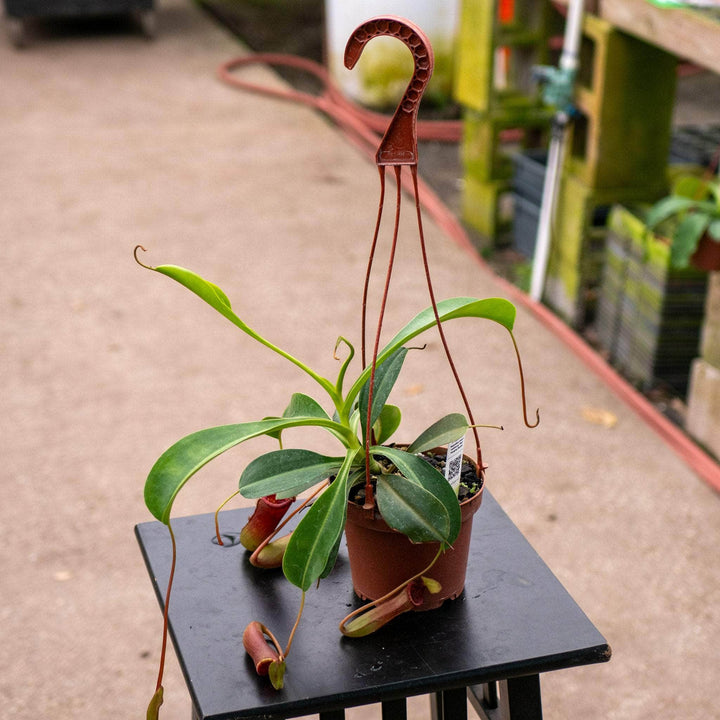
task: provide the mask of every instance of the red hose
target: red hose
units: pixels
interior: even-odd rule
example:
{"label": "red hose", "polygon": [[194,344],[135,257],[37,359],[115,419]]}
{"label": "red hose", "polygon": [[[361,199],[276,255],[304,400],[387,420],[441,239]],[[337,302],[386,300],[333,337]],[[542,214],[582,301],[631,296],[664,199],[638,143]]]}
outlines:
{"label": "red hose", "polygon": [[[305,58],[280,54],[264,53],[235,58],[223,64],[218,71],[219,77],[226,83],[236,88],[288,101],[298,102],[322,111],[336,122],[352,142],[374,161],[379,136],[384,132],[389,120],[386,116],[359,107],[346,99],[333,83],[326,69],[320,64]],[[606,385],[638,414],[687,464],[695,473],[720,493],[720,465],[687,436],[684,432],[665,417],[640,393],[622,377],[576,333],[546,307],[536,302],[514,285],[501,277],[495,276],[496,280],[513,300],[529,309],[539,321],[568,346]],[[232,74],[234,70],[250,64],[279,65],[303,70],[321,80],[322,93],[314,95],[286,88],[276,89],[242,80]],[[417,186],[420,202],[435,223],[481,266],[493,274],[492,268],[480,257],[460,222],[428,185],[418,178]],[[461,121],[417,121],[418,139],[458,143],[463,127]]]}

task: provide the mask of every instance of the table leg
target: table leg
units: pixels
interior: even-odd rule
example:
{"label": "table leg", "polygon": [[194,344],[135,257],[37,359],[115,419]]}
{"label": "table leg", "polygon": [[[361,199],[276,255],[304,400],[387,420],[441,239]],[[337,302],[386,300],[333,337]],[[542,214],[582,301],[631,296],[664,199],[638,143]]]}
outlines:
{"label": "table leg", "polygon": [[382,720],[407,720],[407,707],[405,699],[396,699],[382,702]]}
{"label": "table leg", "polygon": [[[494,683],[488,685],[472,686],[467,689],[468,696],[474,709],[482,720],[542,720],[542,712],[539,674],[500,681],[499,694]],[[441,715],[437,720],[443,720]]]}
{"label": "table leg", "polygon": [[460,688],[436,693],[430,696],[431,706],[431,714],[432,720],[467,720],[467,694],[465,688]]}
{"label": "table leg", "polygon": [[540,683],[540,678],[538,674],[528,676],[513,678],[500,682],[500,699],[501,717],[510,720],[542,720],[542,709]]}

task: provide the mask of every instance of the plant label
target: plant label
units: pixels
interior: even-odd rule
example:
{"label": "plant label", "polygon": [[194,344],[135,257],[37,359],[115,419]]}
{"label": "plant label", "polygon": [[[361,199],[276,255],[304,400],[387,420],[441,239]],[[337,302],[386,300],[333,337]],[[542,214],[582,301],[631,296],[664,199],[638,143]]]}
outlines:
{"label": "plant label", "polygon": [[464,436],[449,444],[447,452],[445,470],[445,477],[453,488],[457,491],[460,483],[465,438]]}

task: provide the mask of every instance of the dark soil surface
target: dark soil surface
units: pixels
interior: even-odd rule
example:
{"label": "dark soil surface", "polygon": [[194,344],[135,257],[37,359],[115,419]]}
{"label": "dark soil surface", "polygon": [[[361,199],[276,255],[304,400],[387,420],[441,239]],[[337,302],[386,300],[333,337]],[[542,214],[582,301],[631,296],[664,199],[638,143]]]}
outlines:
{"label": "dark soil surface", "polygon": [[[468,500],[478,493],[482,485],[478,480],[473,463],[463,458],[460,477],[460,485],[458,493],[458,499],[460,503]],[[423,459],[437,469],[441,474],[445,475],[446,454],[425,452],[420,455]],[[352,489],[350,495],[350,500],[359,505],[363,505],[365,498],[365,486],[361,484]],[[389,470],[394,473],[395,469],[393,465]]]}

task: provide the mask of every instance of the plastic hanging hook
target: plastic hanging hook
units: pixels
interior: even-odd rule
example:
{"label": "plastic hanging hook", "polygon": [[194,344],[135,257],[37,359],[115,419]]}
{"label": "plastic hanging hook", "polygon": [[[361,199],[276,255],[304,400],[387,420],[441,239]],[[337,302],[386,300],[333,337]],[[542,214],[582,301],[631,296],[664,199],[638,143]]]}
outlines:
{"label": "plastic hanging hook", "polygon": [[434,57],[431,45],[426,36],[418,27],[405,19],[393,16],[382,16],[370,19],[356,28],[347,43],[344,58],[345,66],[349,69],[354,68],[366,44],[374,37],[383,36],[395,37],[402,41],[411,51],[414,63],[414,71],[409,84],[382,139],[376,154],[376,164],[386,166],[417,165],[418,156],[417,147],[417,117],[421,99],[432,74],[434,66]]}

